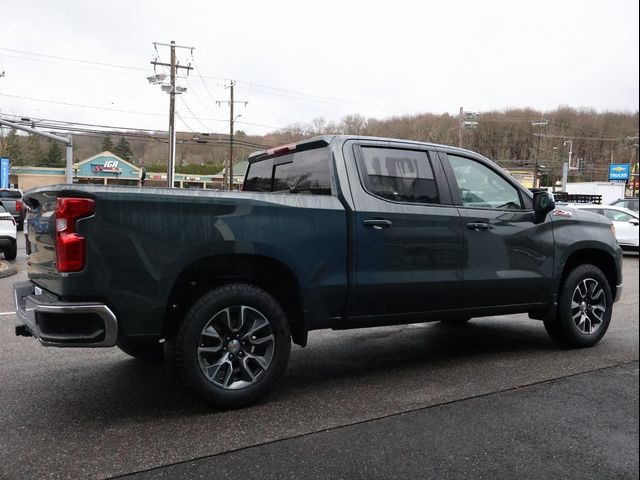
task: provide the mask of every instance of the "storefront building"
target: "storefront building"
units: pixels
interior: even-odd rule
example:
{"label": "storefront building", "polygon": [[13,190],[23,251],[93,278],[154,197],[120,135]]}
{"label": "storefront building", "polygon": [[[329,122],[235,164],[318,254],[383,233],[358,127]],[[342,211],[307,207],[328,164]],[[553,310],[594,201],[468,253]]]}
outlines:
{"label": "storefront building", "polygon": [[[80,184],[121,185],[137,186],[141,184],[142,174],[142,168],[132,164],[110,152],[105,151],[73,165],[73,182]],[[50,168],[26,166],[11,166],[9,183],[14,186],[24,191],[40,187],[66,183],[65,168]],[[174,186],[178,188],[223,189],[224,176],[222,172],[215,175],[200,175],[175,173]],[[167,177],[166,173],[145,172],[144,186],[165,187]],[[245,171],[241,170],[242,176],[234,174],[234,182],[238,189],[242,184]]]}

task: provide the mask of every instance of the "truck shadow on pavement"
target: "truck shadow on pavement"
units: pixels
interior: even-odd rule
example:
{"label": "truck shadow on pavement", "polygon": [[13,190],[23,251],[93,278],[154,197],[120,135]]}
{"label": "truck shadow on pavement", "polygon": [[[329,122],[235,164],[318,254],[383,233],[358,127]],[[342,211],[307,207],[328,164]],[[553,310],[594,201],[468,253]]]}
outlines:
{"label": "truck shadow on pavement", "polygon": [[565,350],[549,338],[540,322],[497,320],[490,323],[479,319],[469,323],[460,325],[449,325],[436,322],[432,323],[375,329],[359,334],[356,329],[346,335],[342,332],[336,333],[331,346],[323,345],[321,349],[312,347],[295,357],[295,363],[290,366],[282,383],[292,388],[339,379],[383,375],[387,372],[401,373],[402,369],[409,370],[427,370],[432,367],[441,368],[446,365],[463,367],[465,363],[476,364],[480,361],[499,361],[506,355],[517,353],[524,357],[534,354]]}
{"label": "truck shadow on pavement", "polygon": [[[424,379],[434,372],[465,369],[488,363],[524,360],[534,363],[537,357],[553,351],[560,353],[563,349],[552,342],[538,322],[508,321],[493,321],[489,323],[478,320],[469,324],[458,326],[431,324],[336,332],[313,332],[307,349],[293,348],[288,370],[273,392],[251,409],[266,407],[273,402],[311,402],[315,399],[339,394],[346,384],[359,389],[372,384],[383,386],[387,383],[415,382],[416,377]],[[56,393],[38,399],[40,409],[54,406],[58,415],[88,422],[119,421],[142,419],[209,415],[216,412],[193,398],[185,391],[164,364],[149,364],[127,357],[118,351],[96,353],[106,359],[96,358],[83,362],[83,368],[64,373],[56,381]]]}

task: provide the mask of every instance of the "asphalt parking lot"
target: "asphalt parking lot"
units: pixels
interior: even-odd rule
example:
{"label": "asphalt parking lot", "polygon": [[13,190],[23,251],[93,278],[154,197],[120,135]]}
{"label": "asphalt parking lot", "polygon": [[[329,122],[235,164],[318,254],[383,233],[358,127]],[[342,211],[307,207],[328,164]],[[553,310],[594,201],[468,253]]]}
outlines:
{"label": "asphalt parking lot", "polygon": [[26,278],[24,248],[15,263],[20,273],[0,281],[0,478],[217,478],[638,478],[638,256],[624,257],[624,295],[615,308],[613,322],[605,338],[594,349],[564,350],[550,340],[541,324],[522,315],[479,319],[460,327],[430,324],[336,332],[312,332],[307,349],[293,348],[289,369],[275,391],[254,407],[226,412],[210,410],[188,397],[162,366],[139,363],[116,349],[95,350],[45,349],[29,338],[15,337],[11,284]]}

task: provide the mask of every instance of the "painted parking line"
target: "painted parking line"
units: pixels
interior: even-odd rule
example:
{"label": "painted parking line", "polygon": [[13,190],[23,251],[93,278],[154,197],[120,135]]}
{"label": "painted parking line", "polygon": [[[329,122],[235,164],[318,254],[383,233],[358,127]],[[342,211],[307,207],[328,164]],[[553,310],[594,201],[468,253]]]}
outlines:
{"label": "painted parking line", "polygon": [[0,316],[7,315],[13,315],[17,312],[13,311],[11,312],[0,312]]}

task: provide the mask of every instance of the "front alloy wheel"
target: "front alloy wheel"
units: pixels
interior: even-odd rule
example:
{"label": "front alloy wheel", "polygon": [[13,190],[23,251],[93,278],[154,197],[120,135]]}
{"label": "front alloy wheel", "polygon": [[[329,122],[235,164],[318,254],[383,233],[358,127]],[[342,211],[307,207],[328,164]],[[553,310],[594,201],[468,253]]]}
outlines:
{"label": "front alloy wheel", "polygon": [[557,316],[544,319],[544,326],[551,337],[558,342],[570,347],[579,348],[592,346],[599,342],[606,333],[611,319],[613,299],[608,279],[599,268],[591,264],[583,264],[575,268],[569,273],[560,289],[558,297]]}
{"label": "front alloy wheel", "polygon": [[592,278],[586,278],[579,283],[576,287],[572,298],[571,309],[572,318],[575,325],[579,332],[589,335],[596,333],[603,323],[607,305],[606,298],[603,288],[597,280]]}

